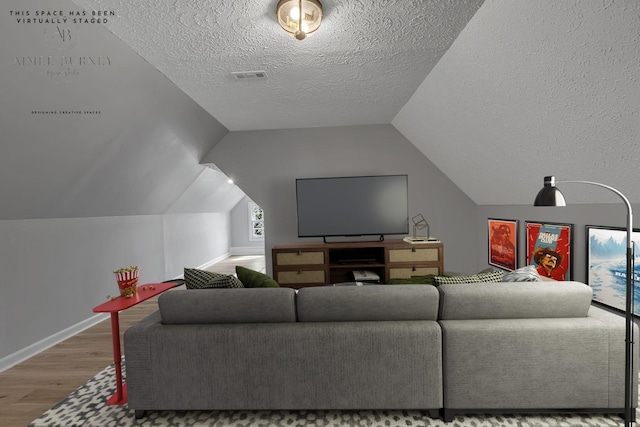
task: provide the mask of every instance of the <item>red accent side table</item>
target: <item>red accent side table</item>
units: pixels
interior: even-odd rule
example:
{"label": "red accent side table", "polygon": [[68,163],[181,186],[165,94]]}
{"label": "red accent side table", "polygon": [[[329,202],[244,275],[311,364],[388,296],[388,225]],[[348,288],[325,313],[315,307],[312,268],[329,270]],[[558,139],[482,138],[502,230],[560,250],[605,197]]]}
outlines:
{"label": "red accent side table", "polygon": [[111,317],[111,321],[114,361],[116,376],[116,393],[107,400],[107,405],[121,405],[127,403],[127,395],[126,384],[123,383],[122,378],[120,330],[119,325],[119,312],[127,309],[151,298],[165,291],[178,285],[176,282],[168,282],[164,283],[151,283],[138,286],[137,292],[131,298],[126,298],[121,296],[108,301],[93,308],[93,312],[100,313],[110,313]]}

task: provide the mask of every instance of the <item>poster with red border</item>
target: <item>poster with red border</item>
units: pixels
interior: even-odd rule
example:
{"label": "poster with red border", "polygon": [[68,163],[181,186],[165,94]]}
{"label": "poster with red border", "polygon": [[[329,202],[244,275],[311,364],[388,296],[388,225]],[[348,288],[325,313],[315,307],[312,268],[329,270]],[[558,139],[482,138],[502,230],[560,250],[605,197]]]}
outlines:
{"label": "poster with red border", "polygon": [[525,224],[527,247],[526,257],[527,265],[534,265],[539,274],[545,278],[561,281],[566,280],[572,280],[572,242],[573,224],[547,223],[527,221]]}
{"label": "poster with red border", "polygon": [[488,219],[488,242],[489,264],[509,271],[513,271],[517,268],[518,252],[518,220]]}

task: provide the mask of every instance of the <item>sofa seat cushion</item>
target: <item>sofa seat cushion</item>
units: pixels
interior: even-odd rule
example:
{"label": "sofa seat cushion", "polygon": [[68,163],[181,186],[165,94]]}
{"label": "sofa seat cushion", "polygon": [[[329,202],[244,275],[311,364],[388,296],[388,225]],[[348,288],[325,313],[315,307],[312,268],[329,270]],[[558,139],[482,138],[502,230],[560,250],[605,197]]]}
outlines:
{"label": "sofa seat cushion", "polygon": [[274,289],[259,288],[255,289],[221,289],[214,292],[209,290],[178,290],[162,293],[158,299],[158,306],[163,324],[198,324],[251,323],[283,323],[296,321],[295,306],[295,290],[288,288],[280,288]]}
{"label": "sofa seat cushion", "polygon": [[546,282],[483,283],[481,287],[477,284],[447,284],[437,287],[441,295],[439,319],[445,320],[547,318],[559,318],[586,317],[591,303],[592,295],[592,289],[583,283],[575,282]]}
{"label": "sofa seat cushion", "polygon": [[439,294],[435,287],[431,285],[417,286],[413,285],[373,286],[317,287],[307,287],[299,290],[296,298],[297,306],[298,322],[336,322],[361,321],[426,320],[437,320]]}

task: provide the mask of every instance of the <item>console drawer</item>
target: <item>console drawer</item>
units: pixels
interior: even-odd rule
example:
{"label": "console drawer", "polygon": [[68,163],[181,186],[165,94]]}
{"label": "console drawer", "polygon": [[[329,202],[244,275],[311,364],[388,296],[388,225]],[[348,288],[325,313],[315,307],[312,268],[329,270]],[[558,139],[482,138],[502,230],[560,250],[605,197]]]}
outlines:
{"label": "console drawer", "polygon": [[396,262],[420,262],[439,261],[439,248],[414,248],[410,249],[389,249],[389,262],[393,263]]}
{"label": "console drawer", "polygon": [[297,252],[278,252],[276,255],[276,265],[280,266],[301,265],[323,265],[325,262],[324,251],[312,252],[299,251]]}
{"label": "console drawer", "polygon": [[436,275],[440,274],[438,266],[431,267],[418,267],[414,268],[410,267],[402,268],[389,268],[389,279],[407,279],[413,276],[422,276],[430,274]]}
{"label": "console drawer", "polygon": [[325,270],[301,270],[299,271],[278,271],[276,274],[277,278],[276,281],[280,284],[325,284]]}

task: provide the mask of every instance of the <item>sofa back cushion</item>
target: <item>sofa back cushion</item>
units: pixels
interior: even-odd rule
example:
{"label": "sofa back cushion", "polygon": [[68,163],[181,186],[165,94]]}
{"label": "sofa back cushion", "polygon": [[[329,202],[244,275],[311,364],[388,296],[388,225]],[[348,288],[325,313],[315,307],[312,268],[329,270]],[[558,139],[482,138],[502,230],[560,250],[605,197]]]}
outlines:
{"label": "sofa back cushion", "polygon": [[295,293],[293,289],[287,288],[242,288],[240,289],[204,289],[178,290],[162,293],[158,299],[159,310],[163,324],[193,324],[238,323],[287,323],[296,321],[295,306]]}
{"label": "sofa back cushion", "polygon": [[398,320],[437,320],[439,293],[433,285],[368,285],[370,286],[308,287],[299,290],[296,298],[298,321],[303,322],[389,321]]}
{"label": "sofa back cushion", "polygon": [[545,282],[513,282],[491,283],[461,284],[444,284],[438,288],[441,294],[439,319],[444,320],[495,319],[542,318],[560,318],[583,317],[587,316],[592,297],[592,289],[583,283],[575,282]]}

